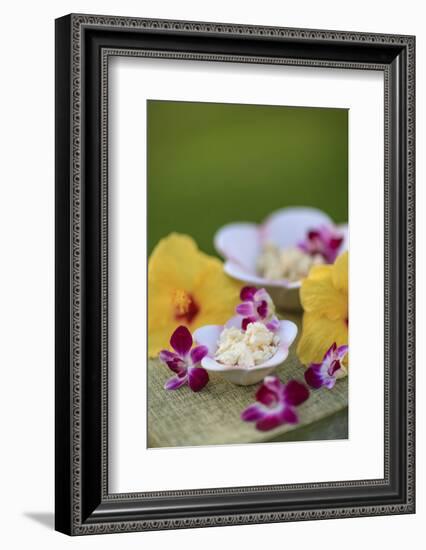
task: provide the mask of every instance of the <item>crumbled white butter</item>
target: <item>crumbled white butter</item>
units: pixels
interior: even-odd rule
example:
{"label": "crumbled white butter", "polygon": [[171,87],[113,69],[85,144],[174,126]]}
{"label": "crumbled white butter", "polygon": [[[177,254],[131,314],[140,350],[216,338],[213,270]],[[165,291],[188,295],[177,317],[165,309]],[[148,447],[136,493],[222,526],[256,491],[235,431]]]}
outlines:
{"label": "crumbled white butter", "polygon": [[277,350],[279,343],[279,337],[271,331],[262,323],[259,322],[249,323],[245,332],[235,327],[224,329],[220,335],[218,343],[218,348],[215,354],[215,359],[219,362],[231,366],[239,366],[252,367],[260,364],[271,358]]}
{"label": "crumbled white butter", "polygon": [[263,250],[257,260],[257,265],[258,273],[262,276],[269,279],[286,279],[290,281],[297,281],[307,276],[312,265],[324,264],[324,260],[322,256],[318,254],[312,256],[308,254],[296,247],[289,247],[281,250],[275,245],[271,243],[266,243]]}

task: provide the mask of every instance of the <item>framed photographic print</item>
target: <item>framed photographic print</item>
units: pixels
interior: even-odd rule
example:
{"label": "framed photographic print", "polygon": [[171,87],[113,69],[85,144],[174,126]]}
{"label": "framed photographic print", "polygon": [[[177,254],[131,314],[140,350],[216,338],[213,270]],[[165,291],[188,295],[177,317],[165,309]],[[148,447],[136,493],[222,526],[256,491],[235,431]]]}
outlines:
{"label": "framed photographic print", "polygon": [[56,530],[74,535],[409,513],[414,513],[414,269],[415,38],[404,36],[71,14],[56,21]]}

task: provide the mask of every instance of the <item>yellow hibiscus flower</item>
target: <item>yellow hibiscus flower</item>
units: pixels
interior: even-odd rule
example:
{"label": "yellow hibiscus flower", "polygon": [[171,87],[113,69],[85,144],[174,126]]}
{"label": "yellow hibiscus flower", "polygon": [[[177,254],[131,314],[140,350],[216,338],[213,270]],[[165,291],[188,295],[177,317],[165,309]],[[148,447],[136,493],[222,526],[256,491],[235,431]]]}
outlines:
{"label": "yellow hibiscus flower", "polygon": [[199,250],[194,240],[187,235],[172,233],[158,242],[149,259],[148,268],[148,355],[153,358],[163,349],[168,347],[171,335],[178,326],[184,325],[192,332],[199,327],[210,324],[222,324],[235,314],[235,308],[239,301],[240,284],[230,278],[224,273],[222,262],[218,259],[207,255]]}
{"label": "yellow hibiscus flower", "polygon": [[[339,346],[348,344],[348,251],[337,258],[333,265],[321,265],[315,266],[311,269],[307,278],[303,281],[300,293],[302,305],[304,310],[302,334],[297,349],[297,353],[301,362],[307,364],[321,362],[325,353],[334,342]],[[347,365],[348,360],[346,356],[343,362]]]}

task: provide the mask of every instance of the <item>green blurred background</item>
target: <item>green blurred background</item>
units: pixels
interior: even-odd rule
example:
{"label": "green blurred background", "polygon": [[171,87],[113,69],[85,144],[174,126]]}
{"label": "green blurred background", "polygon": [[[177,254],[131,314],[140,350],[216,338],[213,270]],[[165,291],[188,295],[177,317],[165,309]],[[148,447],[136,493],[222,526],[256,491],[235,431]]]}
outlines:
{"label": "green blurred background", "polygon": [[348,218],[348,111],[344,109],[316,108],[164,101],[149,100],[147,104],[148,206],[148,249],[149,255],[159,239],[174,231],[191,235],[205,253],[214,254],[213,237],[217,229],[225,223],[240,221],[260,222],[271,212],[281,207],[303,205],[316,207],[324,211],[336,222],[346,222]]}

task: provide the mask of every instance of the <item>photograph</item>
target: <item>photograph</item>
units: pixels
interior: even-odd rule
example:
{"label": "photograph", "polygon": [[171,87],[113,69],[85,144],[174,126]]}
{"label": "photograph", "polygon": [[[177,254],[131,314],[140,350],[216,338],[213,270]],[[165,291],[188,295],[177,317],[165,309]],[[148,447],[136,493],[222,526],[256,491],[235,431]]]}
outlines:
{"label": "photograph", "polygon": [[348,337],[349,311],[348,284],[349,242],[348,197],[348,109],[155,100],[147,99],[147,210],[148,294],[147,441],[150,448],[348,439],[349,342]]}

